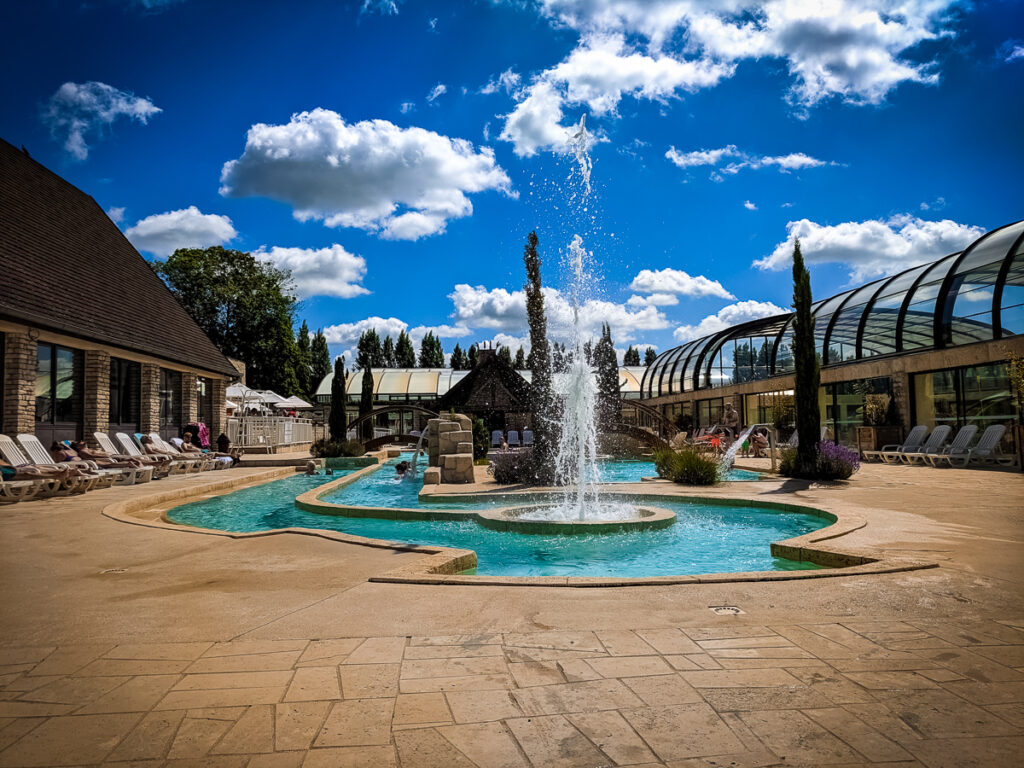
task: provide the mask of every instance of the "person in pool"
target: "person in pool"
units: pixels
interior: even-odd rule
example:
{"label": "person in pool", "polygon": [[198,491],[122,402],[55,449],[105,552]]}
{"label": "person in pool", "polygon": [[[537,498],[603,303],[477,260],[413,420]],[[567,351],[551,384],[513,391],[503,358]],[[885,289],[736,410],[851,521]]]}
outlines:
{"label": "person in pool", "polygon": [[400,461],[396,466],[396,477],[400,479],[404,479],[408,470],[410,465],[407,461]]}

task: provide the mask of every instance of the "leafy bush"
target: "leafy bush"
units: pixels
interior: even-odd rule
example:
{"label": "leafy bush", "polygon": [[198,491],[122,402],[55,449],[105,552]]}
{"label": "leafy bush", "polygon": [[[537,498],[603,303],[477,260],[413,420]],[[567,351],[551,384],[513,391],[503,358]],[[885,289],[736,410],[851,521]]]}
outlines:
{"label": "leafy bush", "polygon": [[[860,460],[858,454],[850,448],[827,441],[817,444],[817,457],[814,476],[806,479],[821,480],[828,480],[847,479],[860,468]],[[793,448],[787,448],[782,451],[779,471],[783,476],[792,477],[800,477],[796,472],[796,460],[797,450]]]}
{"label": "leafy bush", "polygon": [[344,457],[356,457],[365,455],[365,449],[360,441],[356,440],[327,440],[321,439],[316,441],[311,445],[310,452],[313,457],[323,457],[327,458]]}
{"label": "leafy bush", "polygon": [[475,463],[482,459],[486,458],[489,449],[490,439],[490,434],[487,427],[482,419],[476,418],[473,422],[472,430],[473,434],[473,452]]}
{"label": "leafy bush", "polygon": [[678,452],[668,449],[663,449],[656,452],[654,461],[656,470],[659,476],[677,483],[704,486],[713,485],[719,481],[719,465],[717,459],[689,446]]}
{"label": "leafy bush", "polygon": [[497,452],[491,455],[487,472],[500,484],[532,483],[535,478],[532,449],[525,448],[517,450]]}

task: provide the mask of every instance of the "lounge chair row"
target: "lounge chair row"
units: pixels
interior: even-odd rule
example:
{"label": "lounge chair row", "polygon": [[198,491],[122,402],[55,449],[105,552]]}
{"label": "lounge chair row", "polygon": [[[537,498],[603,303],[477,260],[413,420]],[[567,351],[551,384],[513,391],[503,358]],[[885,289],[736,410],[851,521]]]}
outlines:
{"label": "lounge chair row", "polygon": [[164,455],[152,455],[142,451],[141,435],[136,435],[134,440],[125,433],[116,433],[123,448],[120,452],[105,433],[97,432],[94,436],[101,449],[115,462],[122,463],[131,460],[135,466],[106,467],[94,461],[84,459],[56,462],[36,436],[31,434],[17,434],[17,441],[6,435],[0,435],[0,454],[6,463],[30,478],[0,481],[0,503],[68,495],[116,485],[131,485],[165,477],[171,474],[181,474],[226,467],[232,464],[231,458],[181,452],[179,447],[165,442],[154,432],[149,437]]}
{"label": "lounge chair row", "polygon": [[932,466],[966,467],[970,465],[986,465],[996,464],[1010,466],[1016,465],[1016,456],[997,453],[997,449],[1006,429],[1005,425],[989,425],[975,445],[970,446],[979,428],[975,424],[961,427],[951,442],[946,444],[952,430],[949,425],[938,425],[929,435],[927,425],[917,425],[910,432],[902,444],[887,445],[876,451],[863,451],[864,460],[882,461],[888,464],[922,465],[926,463]]}
{"label": "lounge chair row", "polygon": [[521,441],[519,432],[516,430],[508,430],[507,435],[500,430],[493,430],[491,438],[491,448],[500,448],[505,443],[509,448],[520,447],[531,447],[534,443],[534,433],[530,430],[523,430]]}

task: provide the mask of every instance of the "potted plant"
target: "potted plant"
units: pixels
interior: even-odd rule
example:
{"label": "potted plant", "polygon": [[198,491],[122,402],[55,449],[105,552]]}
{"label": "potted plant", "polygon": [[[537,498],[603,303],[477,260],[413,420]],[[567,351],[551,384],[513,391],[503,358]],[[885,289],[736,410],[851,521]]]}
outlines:
{"label": "potted plant", "polygon": [[872,392],[867,384],[857,384],[855,390],[863,397],[862,414],[862,425],[857,427],[857,447],[859,452],[878,450],[884,446],[898,443],[902,437],[901,430],[896,418],[894,398],[889,394]]}

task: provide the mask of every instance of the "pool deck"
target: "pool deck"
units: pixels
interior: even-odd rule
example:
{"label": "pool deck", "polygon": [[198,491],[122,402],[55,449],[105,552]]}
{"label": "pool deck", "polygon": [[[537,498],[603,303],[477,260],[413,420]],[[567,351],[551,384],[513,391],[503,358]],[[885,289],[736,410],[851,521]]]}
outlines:
{"label": "pool deck", "polygon": [[[420,562],[424,555],[293,533],[239,538],[127,523],[102,514],[110,506],[155,506],[280,474],[282,469],[238,469],[0,507],[0,570],[4,592],[0,640],[0,766],[393,766],[595,768],[599,766],[865,766],[961,768],[1017,765],[1024,749],[1024,474],[866,465],[848,484],[816,485],[781,480],[720,486],[705,493],[856,511],[867,524],[843,536],[845,545],[887,556],[934,561],[938,568],[834,578],[585,589],[374,583],[369,577]],[[717,615],[711,607],[735,606],[739,614]]]}

